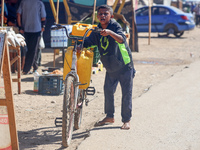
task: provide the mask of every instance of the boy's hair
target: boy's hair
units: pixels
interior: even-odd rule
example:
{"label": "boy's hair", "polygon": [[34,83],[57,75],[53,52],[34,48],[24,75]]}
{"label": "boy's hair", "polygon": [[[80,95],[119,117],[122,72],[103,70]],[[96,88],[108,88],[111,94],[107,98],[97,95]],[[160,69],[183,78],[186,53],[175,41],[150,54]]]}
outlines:
{"label": "boy's hair", "polygon": [[109,14],[113,15],[113,11],[112,7],[111,7],[107,5],[102,5],[97,8],[97,12],[102,8],[106,9],[111,13]]}

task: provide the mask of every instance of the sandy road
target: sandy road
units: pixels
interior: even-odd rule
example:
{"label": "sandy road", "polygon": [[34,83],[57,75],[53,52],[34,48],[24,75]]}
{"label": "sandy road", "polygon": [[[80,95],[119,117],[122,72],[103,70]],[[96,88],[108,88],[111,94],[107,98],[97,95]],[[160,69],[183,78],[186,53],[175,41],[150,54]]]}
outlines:
{"label": "sandy road", "polygon": [[[131,132],[137,135],[133,140],[136,141],[140,139],[136,146],[142,146],[145,139],[147,143],[151,144],[151,140],[156,139],[158,134],[164,129],[165,122],[163,116],[168,116],[162,112],[162,108],[165,109],[164,104],[160,103],[159,109],[155,109],[156,99],[146,100],[148,103],[138,100],[143,97],[147,97],[150,92],[169,80],[174,76],[184,71],[186,67],[190,67],[190,64],[199,61],[200,35],[200,28],[196,28],[195,30],[185,33],[182,38],[175,38],[172,36],[168,38],[158,38],[156,34],[152,34],[151,43],[152,44],[148,45],[148,34],[139,34],[139,53],[133,53],[133,58],[137,72],[134,80],[133,99],[133,105],[134,107]],[[61,117],[62,103],[62,95],[57,96],[39,95],[33,91],[33,75],[27,75],[22,77],[22,94],[18,95],[16,83],[13,83],[14,102],[19,144],[21,150],[30,149],[36,149],[40,150],[47,149],[62,149],[61,144],[61,128],[55,127],[54,123],[55,117]],[[119,126],[121,126],[120,109],[121,94],[119,86],[115,95],[116,115],[116,123],[112,126],[107,126],[98,130],[93,127],[95,122],[104,117],[103,110],[103,106],[104,102],[103,97],[103,86],[105,70],[92,76],[93,83],[90,85],[95,86],[97,92],[95,96],[88,98],[92,100],[86,108],[84,105],[83,117],[81,129],[74,132],[73,139],[69,148],[66,149],[74,150],[80,145],[87,149],[87,144],[81,143],[83,141],[88,141],[91,145],[94,136],[98,136],[99,140],[106,135],[109,138],[115,137],[113,141],[119,136],[118,133],[122,134],[126,134],[130,132],[124,132],[119,130]],[[39,73],[43,67],[52,67],[53,54],[53,50],[43,50],[42,57],[42,65],[39,69]],[[169,131],[176,131],[183,122],[177,122],[175,127],[172,121],[169,125]],[[172,136],[179,138],[175,132],[165,132],[169,136],[159,140],[161,144]],[[56,66],[61,67],[62,65],[61,56],[59,55],[56,60]],[[159,118],[163,119],[162,124],[155,122]],[[195,134],[196,129],[192,129],[187,131]],[[160,130],[155,130],[155,135],[150,131],[156,128]],[[174,120],[173,116],[172,118],[168,118],[169,122]],[[119,145],[119,149],[121,142],[111,144]],[[183,131],[178,133],[187,135]],[[106,134],[111,129],[111,134]],[[171,142],[179,143],[179,140]],[[178,112],[177,117],[182,114]],[[142,128],[146,128],[146,130],[141,130]],[[154,110],[154,114],[150,113]],[[194,121],[192,117],[190,121]],[[125,145],[129,148],[129,144]],[[185,105],[188,103],[185,100]],[[180,103],[177,103],[173,108]],[[88,138],[87,138],[90,134],[92,135]],[[188,113],[188,119],[190,116]],[[167,144],[170,144],[169,140]]]}

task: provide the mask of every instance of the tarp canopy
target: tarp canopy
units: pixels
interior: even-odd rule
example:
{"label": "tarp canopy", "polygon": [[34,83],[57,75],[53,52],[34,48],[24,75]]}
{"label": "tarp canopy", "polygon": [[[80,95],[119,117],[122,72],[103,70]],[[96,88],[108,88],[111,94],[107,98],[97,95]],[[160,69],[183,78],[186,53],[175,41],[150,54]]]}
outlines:
{"label": "tarp canopy", "polygon": [[[88,6],[93,6],[94,4],[94,0],[86,0],[88,1],[84,0],[74,0],[74,4],[75,3]],[[96,6],[101,6],[99,5],[107,4],[107,0],[97,0],[96,2]]]}

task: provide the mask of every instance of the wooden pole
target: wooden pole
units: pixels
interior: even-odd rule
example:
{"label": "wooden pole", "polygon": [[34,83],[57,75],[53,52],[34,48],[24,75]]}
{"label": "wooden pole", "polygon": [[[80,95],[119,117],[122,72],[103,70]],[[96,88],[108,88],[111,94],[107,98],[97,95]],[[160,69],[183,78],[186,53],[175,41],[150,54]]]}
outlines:
{"label": "wooden pole", "polygon": [[151,0],[149,0],[149,34],[148,45],[150,45],[151,33]]}
{"label": "wooden pole", "polygon": [[67,13],[68,19],[68,24],[71,24],[72,22],[72,18],[68,4],[66,0],[63,0],[64,6]]}
{"label": "wooden pole", "polygon": [[58,15],[59,17],[59,0],[57,0],[57,7],[56,20],[56,24],[60,23],[59,22]]}
{"label": "wooden pole", "polygon": [[11,76],[9,55],[8,48],[7,40],[5,37],[5,42],[4,46],[5,50],[3,62],[3,69],[4,85],[5,89],[6,103],[8,113],[9,125],[11,141],[11,145],[13,150],[18,150],[19,148],[18,143],[18,139],[16,130],[16,126],[14,110],[13,98],[12,87]]}
{"label": "wooden pole", "polygon": [[1,27],[3,27],[4,21],[4,0],[2,0],[1,3]]}
{"label": "wooden pole", "polygon": [[115,10],[119,0],[115,0],[114,4],[112,8],[113,8],[113,13]]}
{"label": "wooden pole", "polygon": [[180,8],[179,3],[180,3],[179,0],[177,0],[177,8]]}
{"label": "wooden pole", "polygon": [[50,4],[53,14],[55,20],[56,22],[56,11],[55,6],[53,0],[49,0]]}
{"label": "wooden pole", "polygon": [[96,5],[96,0],[94,0],[93,15],[92,20],[92,24],[94,24],[95,15]]}
{"label": "wooden pole", "polygon": [[117,14],[120,14],[122,9],[123,9],[123,8],[125,4],[125,0],[122,0],[122,2],[117,12]]}
{"label": "wooden pole", "polygon": [[131,26],[132,30],[132,48],[131,48],[134,52],[135,50],[135,0],[131,0],[132,2],[132,28]]}

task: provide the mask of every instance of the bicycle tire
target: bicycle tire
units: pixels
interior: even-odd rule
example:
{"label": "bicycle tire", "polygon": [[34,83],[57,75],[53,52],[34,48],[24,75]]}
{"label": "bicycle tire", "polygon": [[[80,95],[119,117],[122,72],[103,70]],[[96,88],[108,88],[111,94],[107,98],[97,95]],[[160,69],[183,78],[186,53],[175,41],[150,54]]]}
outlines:
{"label": "bicycle tire", "polygon": [[74,117],[74,129],[77,130],[79,129],[81,125],[82,115],[83,108],[84,94],[84,90],[80,89],[79,88],[79,92],[77,102],[77,110]]}
{"label": "bicycle tire", "polygon": [[66,79],[66,81],[64,89],[63,104],[63,108],[62,125],[62,144],[64,147],[68,147],[71,141],[72,137],[73,128],[74,122],[74,111],[76,106],[75,99],[75,81],[74,77],[70,76]]}

